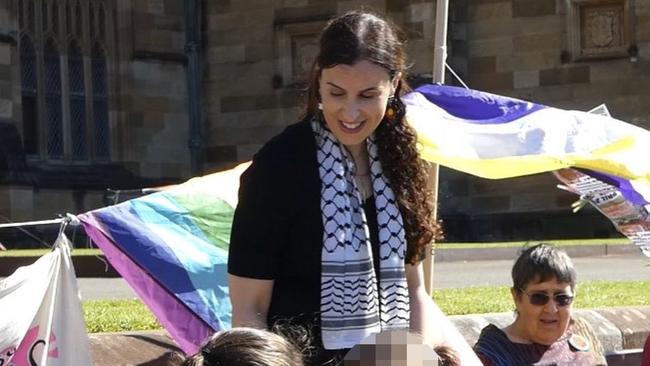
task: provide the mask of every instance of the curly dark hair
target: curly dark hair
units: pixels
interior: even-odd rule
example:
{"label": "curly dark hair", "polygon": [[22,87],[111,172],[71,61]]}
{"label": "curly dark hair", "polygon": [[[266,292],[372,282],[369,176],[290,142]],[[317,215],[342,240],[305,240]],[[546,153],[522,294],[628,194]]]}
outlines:
{"label": "curly dark hair", "polygon": [[413,265],[424,258],[428,247],[440,233],[440,227],[433,217],[433,196],[427,180],[427,164],[419,158],[416,132],[405,120],[405,106],[400,97],[411,90],[405,80],[407,66],[404,45],[406,40],[402,33],[394,24],[374,13],[365,10],[349,12],[334,19],[323,29],[319,39],[320,49],[312,68],[309,83],[305,118],[312,118],[319,113],[318,106],[320,98],[318,90],[321,71],[341,64],[352,65],[361,60],[367,60],[386,69],[391,78],[402,74],[396,89],[394,101],[397,113],[394,118],[388,119],[385,115],[375,132],[379,157],[385,174],[395,194],[404,221],[407,243],[406,261]]}

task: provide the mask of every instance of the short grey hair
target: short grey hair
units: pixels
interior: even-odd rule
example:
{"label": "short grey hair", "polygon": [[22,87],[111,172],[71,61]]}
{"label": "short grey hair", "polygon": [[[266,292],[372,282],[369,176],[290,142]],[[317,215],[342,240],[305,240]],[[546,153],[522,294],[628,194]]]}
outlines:
{"label": "short grey hair", "polygon": [[560,249],[553,245],[544,243],[542,243],[525,248],[514,264],[511,272],[512,276],[514,289],[521,292],[529,284],[534,281],[537,283],[555,279],[559,282],[568,283],[571,287],[572,291],[575,290],[576,280],[576,273],[572,261],[565,251]]}

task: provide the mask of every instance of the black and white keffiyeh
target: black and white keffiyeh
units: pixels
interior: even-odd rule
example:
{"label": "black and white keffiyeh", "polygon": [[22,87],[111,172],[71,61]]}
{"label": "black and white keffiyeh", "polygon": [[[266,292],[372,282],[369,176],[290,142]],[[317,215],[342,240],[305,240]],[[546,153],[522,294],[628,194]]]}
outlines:
{"label": "black and white keffiyeh", "polygon": [[404,265],[406,249],[406,242],[402,219],[392,190],[384,177],[373,135],[366,140],[370,164],[370,171],[379,228],[380,280],[378,285],[374,269],[369,230],[359,190],[353,177],[354,167],[353,160],[331,132],[318,121],[314,119],[312,126],[316,138],[318,163],[321,182],[321,208],[324,231],[323,238],[321,286],[321,317],[322,339],[325,349],[337,349],[350,348],[359,343],[370,334],[385,330],[409,328],[409,300]]}

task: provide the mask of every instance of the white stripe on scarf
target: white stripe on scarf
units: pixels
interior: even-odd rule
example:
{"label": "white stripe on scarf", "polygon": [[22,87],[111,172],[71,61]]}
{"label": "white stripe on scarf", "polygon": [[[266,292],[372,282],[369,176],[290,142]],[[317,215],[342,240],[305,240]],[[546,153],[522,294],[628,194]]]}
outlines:
{"label": "white stripe on scarf", "polygon": [[324,229],[323,238],[321,283],[321,317],[322,339],[325,349],[337,349],[350,348],[359,343],[370,334],[385,330],[409,328],[409,299],[404,266],[406,247],[405,235],[402,218],[397,205],[393,191],[386,182],[372,134],[367,140],[367,144],[374,197],[377,213],[380,261],[380,282],[378,287],[374,269],[369,230],[360,194],[353,176],[354,167],[353,159],[347,157],[347,152],[329,130],[315,119],[312,126],[317,142],[317,156],[321,181],[321,209]]}

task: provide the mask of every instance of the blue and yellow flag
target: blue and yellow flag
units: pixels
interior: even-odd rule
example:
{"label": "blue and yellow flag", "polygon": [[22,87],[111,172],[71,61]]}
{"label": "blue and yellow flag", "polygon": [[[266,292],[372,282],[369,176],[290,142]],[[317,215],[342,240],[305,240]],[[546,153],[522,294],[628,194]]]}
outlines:
{"label": "blue and yellow flag", "polygon": [[591,203],[614,223],[619,231],[630,238],[646,255],[650,256],[650,219],[648,214],[650,194],[650,132],[637,126],[612,118],[607,114],[563,110],[516,99],[474,90],[442,85],[426,85],[405,96],[408,120],[417,131],[422,157],[429,161],[484,178],[499,179],[553,171],[567,189],[581,196],[582,201]]}

